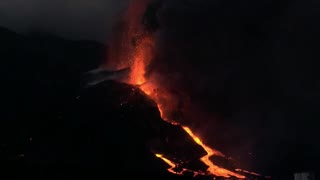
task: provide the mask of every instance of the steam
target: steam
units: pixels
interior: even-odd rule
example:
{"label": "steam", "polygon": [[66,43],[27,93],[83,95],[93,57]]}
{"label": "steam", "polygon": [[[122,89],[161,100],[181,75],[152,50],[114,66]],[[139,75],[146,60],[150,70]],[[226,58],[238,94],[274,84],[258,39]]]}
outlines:
{"label": "steam", "polygon": [[125,81],[129,79],[130,68],[127,68],[116,71],[109,71],[103,68],[98,68],[87,72],[84,76],[84,83],[86,87],[94,86],[95,85],[101,83],[105,81],[111,80],[116,81]]}

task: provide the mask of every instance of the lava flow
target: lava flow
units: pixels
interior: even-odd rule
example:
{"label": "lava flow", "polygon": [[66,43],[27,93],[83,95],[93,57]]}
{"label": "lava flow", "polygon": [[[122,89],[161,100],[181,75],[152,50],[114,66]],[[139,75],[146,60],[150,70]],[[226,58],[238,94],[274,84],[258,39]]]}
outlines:
{"label": "lava flow", "polygon": [[228,170],[223,168],[221,168],[214,164],[213,163],[210,159],[210,157],[214,155],[218,155],[222,156],[224,155],[215,150],[214,150],[203,143],[200,138],[195,135],[194,134],[191,130],[191,129],[185,126],[183,126],[183,128],[193,139],[198,145],[202,146],[207,153],[207,155],[202,157],[201,159],[202,163],[203,161],[209,168],[206,170],[213,174],[219,176],[229,177],[232,176],[239,178],[245,178],[245,176],[243,176]]}
{"label": "lava flow", "polygon": [[[211,162],[210,157],[214,155],[223,156],[225,156],[223,154],[218,151],[211,148],[204,144],[200,138],[195,135],[189,127],[183,126],[182,128],[186,131],[191,138],[206,151],[207,155],[201,158],[201,161],[207,165],[208,167],[207,171],[211,174],[218,176],[227,177],[233,176],[239,178],[245,178],[245,176],[236,173],[220,167],[216,165]],[[166,118],[168,117],[164,112],[165,107],[161,102],[161,97],[165,96],[165,94],[162,94],[153,90],[158,88],[157,87],[154,83],[143,82],[139,81],[146,78],[143,77],[139,77],[131,76],[131,80],[137,79],[136,84],[136,85],[140,85],[140,89],[157,103],[160,113],[163,119],[175,125],[177,125],[177,124],[174,120],[168,119]],[[178,173],[173,170],[175,166],[171,161],[165,158],[161,155],[157,154],[156,156],[162,159],[163,160],[173,168],[168,169],[168,171],[176,174]],[[143,62],[138,62],[140,63],[134,63],[135,66],[132,67],[133,73],[132,75],[143,74],[136,72],[133,71],[141,69]],[[141,58],[137,58],[137,60],[143,60],[143,58],[139,57]],[[142,72],[144,72],[143,69]]]}
{"label": "lava flow", "polygon": [[[156,156],[157,157],[161,159],[165,162],[170,166],[172,166],[167,170],[170,172],[176,174],[177,173],[174,169],[175,167],[176,169],[176,167],[175,163],[174,163],[168,159],[164,157],[162,156],[164,155],[159,154],[155,154]],[[179,172],[178,174],[180,174]]]}
{"label": "lava flow", "polygon": [[[125,16],[123,31],[116,31],[122,33],[120,40],[116,40],[114,46],[111,46],[111,52],[110,59],[113,59],[110,66],[118,69],[125,66],[130,66],[131,71],[127,80],[124,80],[125,83],[131,84],[137,86],[157,104],[162,119],[174,125],[180,125],[171,115],[176,109],[175,103],[177,103],[173,96],[168,93],[163,85],[160,84],[157,78],[146,74],[147,68],[154,55],[155,43],[153,34],[145,31],[141,24],[141,17],[146,7],[147,0],[133,0]],[[241,179],[245,178],[245,176],[220,167],[214,164],[210,159],[211,156],[216,155],[224,157],[224,155],[218,151],[211,148],[203,143],[201,139],[195,135],[189,127],[182,126],[185,132],[199,145],[206,151],[206,155],[199,159],[208,166],[207,170],[207,174],[216,175],[214,176],[230,177],[232,176]],[[176,167],[175,163],[164,157],[163,155],[155,154],[156,156],[164,161],[172,167],[168,169],[168,171],[175,174],[181,174],[185,171],[190,171],[185,169],[179,172],[175,171]],[[194,174],[204,174],[200,172],[194,172]],[[116,63],[114,67],[114,63]]]}
{"label": "lava flow", "polygon": [[194,174],[194,176],[200,175],[204,175],[205,174],[201,172],[197,172],[189,170],[185,168],[183,168],[179,171],[175,170],[177,167],[177,165],[173,162],[166,158],[161,154],[155,154],[156,156],[157,157],[161,159],[165,162],[170,166],[171,166],[171,167],[167,169],[170,173],[176,174],[178,175],[182,175],[186,172],[190,172]]}
{"label": "lava flow", "polygon": [[[165,113],[168,112],[168,108],[166,106],[170,100],[170,96],[165,93],[165,91],[156,91],[161,87],[154,80],[150,81],[145,77],[145,69],[148,61],[150,57],[150,53],[147,49],[152,45],[152,38],[148,37],[140,40],[140,44],[136,46],[136,50],[134,54],[133,64],[131,66],[131,72],[128,83],[131,84],[136,85],[146,94],[155,101],[158,106],[161,116],[165,120],[175,125],[180,125],[172,119],[167,118],[171,116]],[[195,135],[189,127],[182,126],[185,132],[199,145],[206,151],[207,155],[201,158],[201,161],[208,166],[207,172],[215,176],[230,177],[232,176],[242,179],[246,177],[244,176],[226,169],[220,167],[214,164],[210,159],[211,156],[216,155],[221,156],[225,156],[218,151],[211,148],[204,144],[200,138]],[[174,163],[159,154],[155,155],[160,158],[172,167],[168,169],[168,171],[177,174],[181,174],[174,171],[175,166]]]}

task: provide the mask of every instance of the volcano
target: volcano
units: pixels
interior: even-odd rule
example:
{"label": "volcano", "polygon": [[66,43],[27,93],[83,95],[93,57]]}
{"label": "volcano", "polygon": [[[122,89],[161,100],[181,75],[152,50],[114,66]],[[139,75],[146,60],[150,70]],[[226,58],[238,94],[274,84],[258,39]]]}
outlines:
{"label": "volcano", "polygon": [[[142,94],[147,99],[152,102],[154,108],[157,109],[157,117],[152,118],[142,117],[139,115],[138,119],[125,125],[127,127],[134,128],[127,131],[132,132],[138,131],[142,133],[137,136],[133,136],[135,140],[145,140],[149,144],[154,144],[149,147],[155,156],[169,165],[168,172],[178,175],[190,174],[195,177],[199,176],[216,176],[218,177],[243,179],[247,177],[241,173],[250,171],[237,170],[234,166],[229,169],[213,162],[211,158],[218,156],[227,159],[223,153],[206,145],[200,137],[188,126],[183,124],[186,119],[193,120],[198,117],[190,118],[190,113],[195,108],[192,104],[187,102],[188,96],[173,90],[173,86],[167,85],[161,80],[164,74],[157,73],[149,67],[158,59],[159,43],[155,35],[156,29],[152,28],[148,28],[150,23],[143,21],[149,8],[147,0],[138,0],[131,2],[118,27],[118,30],[110,44],[110,53],[105,63],[97,69],[89,72],[89,85],[93,86],[102,82],[112,79],[125,84],[133,86],[130,92],[122,94],[127,94],[118,101],[114,106],[120,106],[124,109],[129,112],[133,109],[140,106],[143,98],[139,98],[138,94]],[[174,136],[168,135],[164,135],[160,132],[169,132],[175,127]],[[189,163],[194,161],[205,166],[199,167],[188,168],[189,165],[193,166],[198,163]],[[192,157],[184,156],[186,152],[193,152]],[[166,123],[159,124],[151,121],[157,121],[160,119]],[[184,144],[191,144],[190,147],[198,145],[198,148],[187,148],[190,146]],[[142,112],[137,114],[145,115],[150,113]],[[157,135],[157,139],[149,139],[155,135]],[[171,147],[171,151],[167,151],[166,146]],[[133,116],[129,118],[134,120],[138,116]],[[134,102],[127,105],[131,98]],[[140,127],[144,127],[148,130],[140,130]],[[124,112],[117,113],[122,115],[128,112]],[[186,104],[188,108],[183,108]],[[189,108],[189,113],[185,110]],[[114,110],[111,114],[118,111]],[[141,159],[137,157],[136,161]],[[119,164],[125,166],[125,164],[121,163]],[[95,80],[95,76],[99,77]],[[109,137],[113,137],[110,133]],[[101,104],[100,107],[105,107]],[[119,89],[119,92],[123,91]]]}
{"label": "volcano", "polygon": [[[131,174],[134,176],[155,178],[160,177],[172,179],[190,178],[194,175],[191,170],[182,176],[176,175],[167,171],[171,167],[155,154],[159,154],[176,161],[177,165],[180,161],[189,162],[185,165],[191,167],[197,170],[205,170],[206,168],[198,159],[205,154],[205,151],[192,140],[179,126],[175,126],[161,119],[159,111],[155,103],[138,88],[130,85],[113,81],[107,81],[91,87],[80,93],[75,103],[75,107],[72,119],[85,119],[78,127],[73,129],[74,134],[70,141],[75,142],[80,136],[102,142],[101,148],[93,148],[98,149],[100,153],[96,152],[93,154],[100,154],[101,162],[106,162],[105,167],[111,167],[101,171],[111,177],[121,177],[122,174]],[[210,176],[197,176],[197,178],[211,179]],[[72,157],[76,157],[79,155],[73,153]],[[79,142],[79,146],[83,146],[83,142]],[[174,171],[179,172],[179,166]],[[75,150],[80,148],[75,146]]]}
{"label": "volcano", "polygon": [[[82,132],[87,132],[90,139],[101,139],[101,148],[94,148],[101,150],[101,161],[106,163],[113,167],[103,171],[110,176],[119,177],[122,173],[128,173],[142,177],[147,176],[151,178],[160,177],[178,179],[211,179],[219,177],[205,172],[209,168],[199,160],[207,154],[206,150],[194,141],[183,126],[172,124],[162,119],[158,106],[148,95],[141,91],[139,87],[110,80],[108,80],[86,89],[78,95],[75,105],[76,108],[73,114],[76,116],[69,119],[86,119],[76,128],[71,131],[76,132],[73,139],[79,139],[79,136],[87,136]],[[228,162],[224,160],[218,165],[236,169]],[[260,175],[241,171],[240,174],[251,176],[255,178],[260,177]],[[230,176],[231,179],[237,179],[237,177]],[[219,160],[219,155],[214,157]],[[79,142],[80,146],[84,142]],[[82,149],[78,147],[74,149]]]}

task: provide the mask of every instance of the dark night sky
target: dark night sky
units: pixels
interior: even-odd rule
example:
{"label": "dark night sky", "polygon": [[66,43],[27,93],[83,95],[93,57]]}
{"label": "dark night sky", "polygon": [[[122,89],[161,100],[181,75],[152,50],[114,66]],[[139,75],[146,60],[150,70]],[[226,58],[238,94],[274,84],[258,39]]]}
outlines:
{"label": "dark night sky", "polygon": [[[318,154],[320,147],[317,137],[320,101],[320,88],[318,67],[320,32],[319,18],[320,12],[320,3],[315,0],[258,1],[254,0],[241,1],[237,0],[184,0],[165,0],[159,16],[162,29],[158,32],[159,50],[162,54],[159,61],[155,62],[153,72],[162,74],[169,87],[173,84],[177,85],[177,90],[185,91],[202,107],[211,112],[218,112],[223,118],[218,122],[200,122],[196,125],[211,144],[218,144],[229,153],[238,156],[246,156],[253,151],[254,157],[244,157],[243,162],[250,167],[250,161],[258,161],[261,167],[271,167],[279,161],[284,166],[286,162],[294,166],[301,163],[301,167],[316,167],[315,159],[320,160]],[[19,32],[26,32],[34,30],[51,32],[72,39],[87,39],[105,42],[110,36],[111,29],[120,13],[129,0],[58,0],[54,1],[34,0],[25,1],[17,0],[0,0],[0,26],[4,26]],[[172,77],[178,74],[180,78],[175,82]],[[221,139],[214,138],[217,131]]]}
{"label": "dark night sky", "polygon": [[108,36],[110,32],[110,29],[122,10],[128,2],[128,0],[89,0],[91,1],[83,0],[58,0],[54,1],[46,0],[35,0],[27,1],[15,0],[9,1],[0,1],[0,25],[13,29],[19,32],[24,32],[32,30],[39,30],[51,32],[67,37],[75,39],[86,39],[104,41]]}
{"label": "dark night sky", "polygon": [[[123,0],[119,1],[115,0],[96,0],[88,1],[82,0],[78,1],[74,0],[70,0],[66,1],[62,0],[52,1],[47,0],[43,1],[39,0],[19,1],[21,0],[4,0],[0,2],[0,25],[20,32],[24,32],[32,30],[42,30],[56,33],[63,36],[68,37],[84,39],[92,39],[101,41],[105,41],[106,37],[110,36],[110,30],[123,8],[128,4],[129,0]],[[256,13],[256,15],[267,16],[272,14],[269,13],[285,13],[281,7],[285,7],[288,3],[292,12],[287,13],[294,16],[315,15],[320,4],[313,0],[305,1],[292,1],[288,0],[281,3],[277,3],[269,1],[261,1],[257,2],[253,1],[247,1],[239,2],[232,0],[228,1],[214,1],[210,7],[214,6],[219,7],[222,3],[226,7],[225,11],[215,10],[216,11],[215,15],[230,14],[231,16],[235,14],[247,16],[246,15],[252,16]],[[201,4],[206,4],[206,1],[198,1],[196,6],[191,7],[196,11],[201,9]],[[167,1],[167,4],[180,4],[183,9],[183,2],[175,1]],[[276,12],[271,12],[274,10],[269,9],[274,4],[275,8],[281,8]],[[267,14],[264,14],[263,9],[268,10]]]}

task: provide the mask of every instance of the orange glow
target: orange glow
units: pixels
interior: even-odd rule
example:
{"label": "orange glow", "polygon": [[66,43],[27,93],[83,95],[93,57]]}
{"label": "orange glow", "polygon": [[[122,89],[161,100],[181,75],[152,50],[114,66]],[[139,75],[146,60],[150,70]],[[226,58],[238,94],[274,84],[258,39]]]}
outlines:
{"label": "orange glow", "polygon": [[167,170],[170,172],[174,174],[176,174],[176,173],[173,169],[177,166],[175,164],[168,159],[164,157],[160,154],[156,154],[157,157],[161,159],[165,162],[170,166],[172,166]]}
{"label": "orange glow", "polygon": [[200,138],[195,135],[191,130],[191,129],[185,126],[183,126],[183,129],[193,138],[195,142],[204,148],[204,149],[207,153],[207,155],[202,157],[201,159],[202,163],[203,161],[209,168],[206,170],[212,174],[219,176],[228,177],[233,176],[242,179],[246,177],[230,171],[223,168],[217,167],[219,166],[214,165],[210,159],[211,156],[216,155],[224,156],[223,154],[218,151],[212,149],[203,143]]}
{"label": "orange glow", "polygon": [[246,170],[238,169],[234,169],[238,172],[242,172],[256,176],[261,176],[263,175],[253,172],[251,172]]}
{"label": "orange glow", "polygon": [[[127,24],[123,29],[124,32],[118,32],[120,38],[114,40],[113,47],[111,47],[111,54],[109,59],[113,59],[106,65],[111,68],[115,68],[117,69],[130,66],[131,70],[129,77],[124,83],[135,85],[138,87],[156,103],[160,112],[162,119],[174,125],[180,125],[176,121],[178,120],[170,117],[173,111],[177,109],[177,102],[164,88],[156,79],[146,75],[147,68],[153,58],[155,46],[155,43],[153,35],[144,31],[140,21],[145,8],[147,0],[133,0],[131,5],[128,10],[124,20]],[[189,127],[182,126],[185,132],[199,145],[205,150],[207,154],[199,159],[208,166],[206,173],[217,176],[227,177],[231,177],[231,176],[243,179],[245,176],[220,167],[214,164],[209,158],[214,155],[225,157],[222,153],[207,146],[203,142],[199,137],[195,135]],[[171,167],[167,171],[176,174],[182,174],[187,171],[192,172],[196,175],[204,173],[200,172],[195,172],[187,169],[183,169],[179,172],[175,172],[176,164],[160,154],[154,154],[165,162]]]}
{"label": "orange glow", "polygon": [[[129,84],[137,85],[143,92],[156,102],[161,116],[164,120],[169,122],[175,125],[180,125],[173,120],[168,118],[171,117],[166,113],[173,110],[169,107],[172,103],[169,95],[164,92],[166,91],[158,91],[160,85],[154,82],[156,81],[148,81],[145,76],[145,70],[148,62],[146,58],[150,58],[150,49],[146,49],[153,43],[149,42],[153,39],[147,38],[140,40],[141,44],[137,46],[137,50],[136,50],[133,58],[133,62],[131,68],[131,72],[129,80]],[[222,153],[209,147],[203,143],[201,139],[195,135],[189,127],[183,126],[182,128],[186,131],[191,138],[206,151],[207,155],[203,156],[200,160],[208,166],[207,172],[213,175],[225,177],[229,177],[233,176],[239,178],[245,178],[245,176],[236,173],[220,167],[214,164],[209,158],[214,155],[225,157]],[[182,172],[179,173],[172,170],[176,167],[175,164],[168,159],[157,153],[156,156],[164,161],[172,167],[167,170],[172,173],[179,174],[184,173]]]}
{"label": "orange glow", "polygon": [[145,73],[145,67],[149,64],[149,60],[152,59],[152,55],[153,43],[152,39],[149,37],[144,37],[140,39],[137,41],[141,41],[137,44],[134,50],[133,58],[131,68],[131,72],[129,82],[130,84],[139,85],[140,85],[146,82]]}
{"label": "orange glow", "polygon": [[186,172],[191,172],[195,175],[193,176],[201,175],[199,174],[203,175],[205,174],[201,172],[197,172],[193,171],[183,168],[178,172],[179,171],[175,171],[175,167],[176,168],[178,167],[173,162],[166,158],[161,154],[155,154],[156,156],[157,157],[161,159],[165,162],[170,166],[171,166],[171,167],[167,169],[170,173],[176,174],[178,175],[182,175]]}
{"label": "orange glow", "polygon": [[158,85],[155,83],[150,82],[146,82],[139,86],[139,87],[144,93],[150,97],[151,97],[152,100],[156,102],[158,108],[160,113],[160,115],[162,118],[164,120],[174,125],[180,125],[174,121],[170,119],[167,113],[169,113],[168,111],[172,110],[173,107],[169,107],[174,103],[170,102],[170,96],[168,95],[163,91],[159,91]]}
{"label": "orange glow", "polygon": [[159,154],[155,154],[156,156],[157,157],[161,159],[165,162],[170,166],[172,166],[166,170],[168,170],[168,171],[174,174],[182,174],[182,172],[179,173],[179,172],[174,171],[174,168],[176,168],[176,166],[173,162],[168,159],[164,157],[162,156],[164,155]]}

